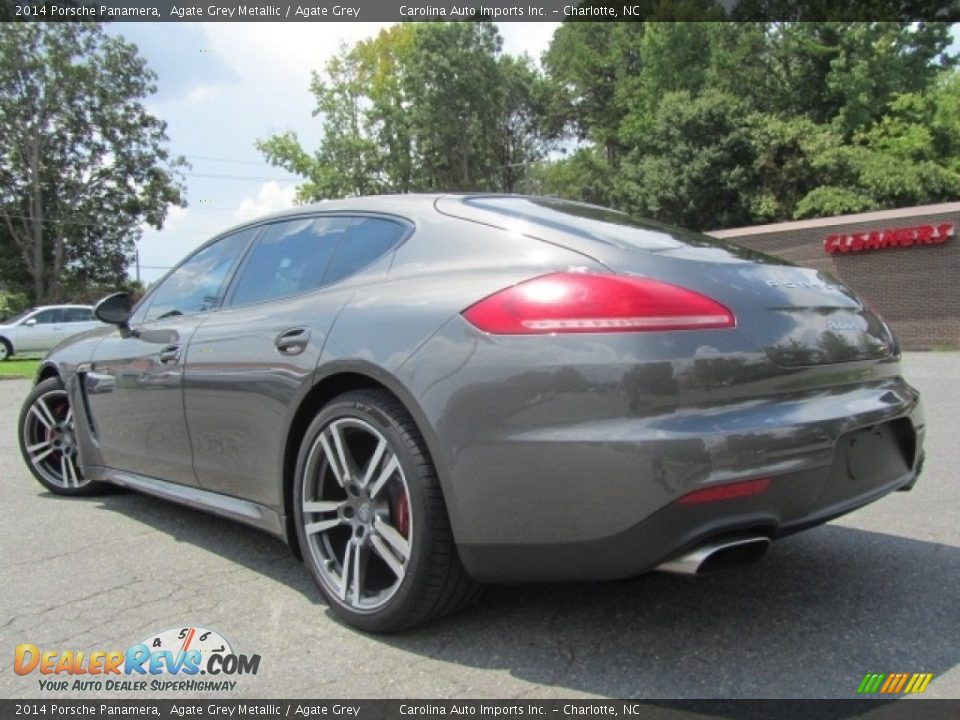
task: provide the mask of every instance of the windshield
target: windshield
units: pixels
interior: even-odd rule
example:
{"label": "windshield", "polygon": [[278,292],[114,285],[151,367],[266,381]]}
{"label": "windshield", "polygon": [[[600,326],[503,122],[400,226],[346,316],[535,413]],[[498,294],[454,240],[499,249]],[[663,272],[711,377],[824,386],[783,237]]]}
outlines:
{"label": "windshield", "polygon": [[18,314],[8,318],[5,318],[2,322],[5,324],[14,324],[22,320],[32,313],[35,312],[36,308],[30,308],[25,310]]}

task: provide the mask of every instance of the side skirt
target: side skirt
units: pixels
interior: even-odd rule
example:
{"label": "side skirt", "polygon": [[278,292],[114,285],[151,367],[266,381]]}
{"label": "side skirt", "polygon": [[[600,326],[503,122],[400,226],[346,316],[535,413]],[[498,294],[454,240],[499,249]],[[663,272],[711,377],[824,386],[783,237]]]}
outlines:
{"label": "side skirt", "polygon": [[94,467],[84,466],[84,473],[93,479],[125,487],[170,501],[202,510],[255,527],[287,542],[285,518],[267,506],[195,487],[186,486],[158,479],[102,467]]}

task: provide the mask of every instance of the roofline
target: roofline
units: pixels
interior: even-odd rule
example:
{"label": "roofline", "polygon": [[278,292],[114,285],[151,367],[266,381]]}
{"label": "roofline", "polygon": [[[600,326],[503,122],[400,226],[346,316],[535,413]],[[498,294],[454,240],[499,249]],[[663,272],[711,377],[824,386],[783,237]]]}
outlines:
{"label": "roofline", "polygon": [[709,230],[706,234],[719,238],[751,236],[765,234],[771,234],[860,223],[866,224],[881,221],[913,217],[919,215],[933,215],[960,212],[960,202],[945,203],[894,209],[813,219],[718,230]]}

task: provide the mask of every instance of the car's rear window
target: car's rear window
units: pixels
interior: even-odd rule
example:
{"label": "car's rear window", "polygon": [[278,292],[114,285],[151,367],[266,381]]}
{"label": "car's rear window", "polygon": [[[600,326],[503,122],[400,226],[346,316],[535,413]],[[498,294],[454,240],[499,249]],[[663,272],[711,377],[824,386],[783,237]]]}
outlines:
{"label": "car's rear window", "polygon": [[464,200],[466,205],[500,214],[560,231],[623,247],[654,251],[679,248],[684,245],[670,234],[676,234],[678,230],[662,228],[655,223],[637,220],[621,212],[586,204],[546,198],[493,197],[475,197]]}

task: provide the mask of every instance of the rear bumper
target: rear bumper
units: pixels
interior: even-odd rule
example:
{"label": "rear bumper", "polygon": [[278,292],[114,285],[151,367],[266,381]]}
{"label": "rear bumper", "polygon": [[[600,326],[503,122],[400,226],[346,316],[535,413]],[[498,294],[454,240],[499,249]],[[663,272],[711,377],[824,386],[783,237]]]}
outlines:
{"label": "rear bumper", "polygon": [[[461,320],[453,320],[411,357],[398,377],[412,396],[441,481],[456,541],[467,569],[480,580],[509,581],[617,578],[639,574],[710,537],[729,532],[760,531],[772,538],[815,525],[913,483],[922,453],[924,422],[919,395],[901,376],[897,358],[792,368],[777,367],[761,350],[744,350],[745,340],[736,330],[596,336],[486,337]],[[842,440],[857,432],[901,420],[909,434],[899,463],[880,463],[880,472],[856,482],[844,481],[834,465],[842,460]],[[674,504],[683,495],[715,485],[760,478],[772,479],[763,495],[699,506]],[[860,453],[858,474],[871,475],[870,452]]]}
{"label": "rear bumper", "polygon": [[766,536],[775,539],[819,525],[877,500],[914,482],[918,471],[912,470],[902,477],[831,503],[814,501],[808,512],[785,519],[789,509],[797,507],[797,492],[814,494],[825,489],[830,479],[822,472],[812,471],[775,478],[764,497],[725,501],[714,505],[695,507],[671,504],[626,530],[615,535],[586,542],[538,544],[477,544],[460,546],[461,556],[469,572],[477,578],[489,582],[515,582],[618,579],[639,575],[710,540],[726,537]]}
{"label": "rear bumper", "polygon": [[[491,511],[485,523],[499,533],[499,541],[460,543],[460,551],[467,569],[478,579],[500,582],[607,579],[636,576],[711,539],[726,536],[763,535],[774,539],[812,527],[866,505],[896,490],[911,489],[922,467],[924,423],[921,405],[915,391],[900,380],[896,380],[796,402],[806,407],[765,408],[763,423],[750,422],[752,410],[726,408],[710,432],[679,436],[666,432],[663,419],[652,439],[626,439],[611,428],[605,442],[571,440],[548,451],[540,442],[531,447],[530,463],[551,468],[552,482],[539,471],[530,473],[535,485],[514,476],[512,493],[492,481],[476,488],[472,501]],[[676,503],[677,499],[697,488],[762,477],[771,478],[766,491],[754,496],[693,505]],[[499,462],[490,455],[490,470],[496,473]],[[567,487],[566,498],[554,491],[557,486]],[[786,420],[799,413],[805,416],[802,422]],[[534,495],[548,498],[546,502],[533,502]]]}

